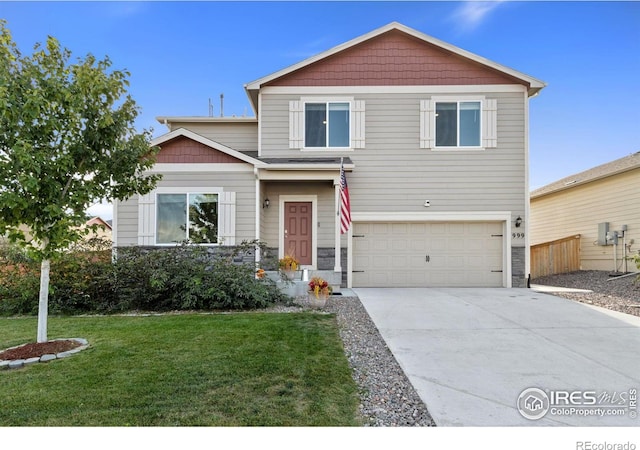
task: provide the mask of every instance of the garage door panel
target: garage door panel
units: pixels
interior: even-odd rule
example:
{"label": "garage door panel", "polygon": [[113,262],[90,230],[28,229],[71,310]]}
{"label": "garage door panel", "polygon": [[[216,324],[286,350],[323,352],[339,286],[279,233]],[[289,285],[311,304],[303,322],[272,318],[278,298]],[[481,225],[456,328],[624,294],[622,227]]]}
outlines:
{"label": "garage door panel", "polygon": [[502,234],[503,224],[499,222],[483,223],[475,222],[443,223],[417,222],[413,223],[354,223],[353,254],[353,286],[358,287],[437,287],[492,286],[499,287],[503,285],[503,239]]}
{"label": "garage door panel", "polygon": [[405,236],[404,239],[392,238],[391,243],[392,241],[391,248],[394,253],[401,252],[405,252],[409,247],[411,243],[409,240],[409,236]]}
{"label": "garage door panel", "polygon": [[469,245],[467,240],[463,239],[448,239],[447,242],[446,249],[450,252],[454,252],[459,253],[465,250],[469,250]]}

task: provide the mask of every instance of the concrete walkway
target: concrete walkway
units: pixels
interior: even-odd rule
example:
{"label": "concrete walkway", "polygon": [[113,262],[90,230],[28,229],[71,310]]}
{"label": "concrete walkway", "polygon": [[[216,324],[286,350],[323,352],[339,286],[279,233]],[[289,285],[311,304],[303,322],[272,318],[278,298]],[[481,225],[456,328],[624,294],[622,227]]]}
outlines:
{"label": "concrete walkway", "polygon": [[[457,288],[405,289],[382,289],[356,288],[356,293],[398,361],[439,426],[640,426],[637,416],[640,408],[631,406],[630,397],[640,390],[640,318],[586,305],[527,289],[465,289]],[[540,419],[524,418],[520,410],[530,417],[547,411]],[[614,417],[612,411],[625,413]]]}

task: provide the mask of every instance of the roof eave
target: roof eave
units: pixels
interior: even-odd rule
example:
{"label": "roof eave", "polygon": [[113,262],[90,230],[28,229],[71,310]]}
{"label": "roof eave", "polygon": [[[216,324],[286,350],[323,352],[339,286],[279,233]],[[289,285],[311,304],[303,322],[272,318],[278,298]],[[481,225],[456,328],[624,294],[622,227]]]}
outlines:
{"label": "roof eave", "polygon": [[157,116],[156,119],[160,124],[168,124],[176,122],[206,123],[257,123],[258,119],[255,117],[239,116],[225,116],[221,117],[201,116]]}
{"label": "roof eave", "polygon": [[151,140],[151,146],[162,146],[162,144],[178,137],[185,137],[191,139],[204,145],[227,154],[241,161],[259,168],[265,167],[265,163],[259,160],[200,135],[184,128],[179,128],[177,129]]}
{"label": "roof eave", "polygon": [[267,83],[309,65],[382,34],[394,30],[398,30],[431,44],[508,75],[522,82],[529,87],[529,98],[536,95],[547,85],[540,80],[455,46],[396,22],[393,22],[384,26],[320,53],[266,76],[246,84],[245,89],[256,112],[258,108],[258,93],[262,86]]}
{"label": "roof eave", "polygon": [[[295,171],[331,171],[340,170],[340,163],[320,164],[312,164],[314,163],[306,164],[302,163],[296,164],[287,164],[269,163],[262,167],[263,169],[270,170]],[[353,163],[351,164],[344,164],[343,167],[345,171],[351,171],[356,167]]]}
{"label": "roof eave", "polygon": [[[640,169],[640,164],[632,166],[591,178],[585,180],[572,182],[569,184],[562,185],[554,189],[548,191],[544,191],[545,187],[542,187],[531,192],[530,197],[531,200],[539,198],[556,193],[571,189],[614,176],[634,170]],[[572,177],[566,177],[565,179],[574,178]],[[535,192],[540,191],[539,194]]]}

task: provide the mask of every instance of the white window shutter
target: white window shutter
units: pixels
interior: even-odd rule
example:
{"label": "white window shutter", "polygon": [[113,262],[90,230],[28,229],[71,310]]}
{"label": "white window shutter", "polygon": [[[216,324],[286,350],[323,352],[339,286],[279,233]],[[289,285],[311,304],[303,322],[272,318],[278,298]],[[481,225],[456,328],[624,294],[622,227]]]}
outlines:
{"label": "white window shutter", "polygon": [[223,192],[219,194],[218,203],[219,231],[220,245],[235,245],[236,235],[236,192]]}
{"label": "white window shutter", "polygon": [[420,101],[420,148],[426,149],[427,148],[433,148],[434,141],[433,132],[434,116],[433,101],[430,99]]}
{"label": "white window shutter", "polygon": [[482,121],[483,123],[483,146],[486,148],[492,148],[497,147],[497,99],[486,99],[483,103]]}
{"label": "white window shutter", "polygon": [[351,119],[351,148],[365,148],[365,101],[357,100],[352,102]]}
{"label": "white window shutter", "polygon": [[293,148],[300,149],[304,147],[304,102],[300,101],[289,101],[289,148]]}
{"label": "white window shutter", "polygon": [[145,246],[155,245],[155,190],[145,195],[138,195],[138,245]]}

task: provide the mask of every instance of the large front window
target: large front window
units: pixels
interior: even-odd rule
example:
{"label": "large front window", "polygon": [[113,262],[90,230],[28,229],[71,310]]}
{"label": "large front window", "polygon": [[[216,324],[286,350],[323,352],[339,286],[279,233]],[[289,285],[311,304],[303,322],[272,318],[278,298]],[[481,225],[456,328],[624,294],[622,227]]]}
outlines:
{"label": "large front window", "polygon": [[458,102],[436,102],[436,115],[435,119],[436,141],[436,147],[479,147],[481,144],[481,102],[477,101],[471,101],[467,102],[462,101]]}
{"label": "large front window", "polygon": [[350,104],[347,102],[325,102],[321,103],[305,103],[305,147],[350,147]]}
{"label": "large front window", "polygon": [[213,244],[218,243],[218,194],[204,193],[190,193],[186,194],[157,194],[157,226],[156,235],[158,244],[171,244],[186,241],[199,244]]}

